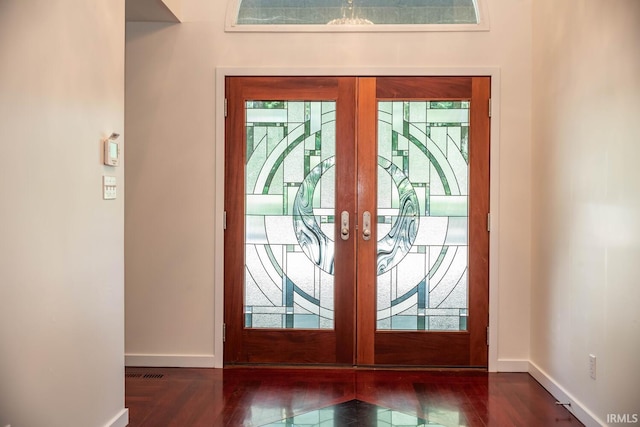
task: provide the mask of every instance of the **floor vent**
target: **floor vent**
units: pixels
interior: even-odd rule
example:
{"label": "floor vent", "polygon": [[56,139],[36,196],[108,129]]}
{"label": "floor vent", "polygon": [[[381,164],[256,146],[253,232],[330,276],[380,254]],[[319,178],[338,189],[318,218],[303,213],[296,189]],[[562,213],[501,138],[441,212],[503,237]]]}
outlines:
{"label": "floor vent", "polygon": [[144,373],[143,378],[148,379],[158,379],[163,378],[164,375],[162,374],[145,374]]}
{"label": "floor vent", "polygon": [[142,377],[142,374],[134,373],[125,373],[125,377],[128,378],[138,378]]}

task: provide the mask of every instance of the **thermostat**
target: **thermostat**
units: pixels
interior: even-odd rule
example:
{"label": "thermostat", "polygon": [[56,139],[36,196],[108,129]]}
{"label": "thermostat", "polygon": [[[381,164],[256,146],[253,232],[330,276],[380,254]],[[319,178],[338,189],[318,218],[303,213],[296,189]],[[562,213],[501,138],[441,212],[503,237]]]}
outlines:
{"label": "thermostat", "polygon": [[110,166],[118,166],[119,164],[120,151],[119,144],[117,141],[119,134],[113,132],[108,138],[104,140],[104,164]]}

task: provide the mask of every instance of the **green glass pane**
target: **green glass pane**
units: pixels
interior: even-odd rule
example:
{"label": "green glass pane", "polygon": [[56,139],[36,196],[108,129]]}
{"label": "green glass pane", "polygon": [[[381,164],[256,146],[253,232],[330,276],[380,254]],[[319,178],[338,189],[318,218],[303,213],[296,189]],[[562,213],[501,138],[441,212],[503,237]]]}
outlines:
{"label": "green glass pane", "polygon": [[335,148],[335,101],[269,101],[260,100],[245,102],[247,154],[245,172],[245,271],[244,314],[246,327],[264,328],[332,329],[334,325],[333,285],[334,238]]}
{"label": "green glass pane", "polygon": [[241,0],[238,10],[237,25],[380,25],[462,24],[478,24],[478,19],[474,0],[398,0],[391,2],[387,0],[326,0],[311,2],[302,2],[298,0]]}
{"label": "green glass pane", "polygon": [[378,166],[377,319],[377,330],[466,330],[468,303],[468,145],[469,101],[379,101],[378,106]]}

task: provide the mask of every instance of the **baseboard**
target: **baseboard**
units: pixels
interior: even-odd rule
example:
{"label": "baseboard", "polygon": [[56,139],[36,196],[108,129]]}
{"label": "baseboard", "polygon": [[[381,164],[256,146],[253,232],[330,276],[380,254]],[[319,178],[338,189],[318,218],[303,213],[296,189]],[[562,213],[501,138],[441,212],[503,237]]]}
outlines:
{"label": "baseboard", "polygon": [[118,415],[117,415],[110,421],[104,426],[106,427],[126,427],[129,423],[129,413],[127,408],[123,408]]}
{"label": "baseboard", "polygon": [[562,387],[562,386],[549,375],[541,369],[533,362],[529,362],[529,374],[534,378],[559,402],[572,404],[566,408],[587,427],[600,427],[607,425],[601,420],[579,401]]}
{"label": "baseboard", "polygon": [[496,366],[496,372],[529,372],[529,360],[519,359],[498,359]]}
{"label": "baseboard", "polygon": [[211,368],[215,367],[215,357],[212,355],[178,355],[156,354],[125,354],[125,366],[152,367],[174,367],[197,368]]}

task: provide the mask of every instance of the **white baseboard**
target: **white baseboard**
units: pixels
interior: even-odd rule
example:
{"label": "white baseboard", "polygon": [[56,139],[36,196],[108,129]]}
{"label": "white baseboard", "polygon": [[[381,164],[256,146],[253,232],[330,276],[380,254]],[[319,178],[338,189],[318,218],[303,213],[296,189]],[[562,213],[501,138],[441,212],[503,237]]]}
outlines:
{"label": "white baseboard", "polygon": [[529,372],[529,360],[523,359],[498,359],[496,366],[496,372]]}
{"label": "white baseboard", "polygon": [[211,368],[215,367],[215,355],[178,355],[156,354],[125,354],[125,366],[152,367],[174,367],[197,368]]}
{"label": "white baseboard", "polygon": [[126,427],[129,423],[129,413],[127,408],[123,408],[125,409],[122,409],[118,415],[117,415],[110,421],[104,426],[106,427]]}
{"label": "white baseboard", "polygon": [[587,427],[601,427],[607,425],[601,420],[579,401],[577,400],[556,381],[544,371],[538,367],[535,363],[529,361],[529,374],[539,382],[550,394],[556,398],[558,402],[567,403],[572,404],[566,408],[572,413]]}

